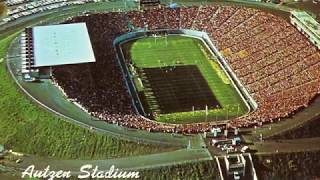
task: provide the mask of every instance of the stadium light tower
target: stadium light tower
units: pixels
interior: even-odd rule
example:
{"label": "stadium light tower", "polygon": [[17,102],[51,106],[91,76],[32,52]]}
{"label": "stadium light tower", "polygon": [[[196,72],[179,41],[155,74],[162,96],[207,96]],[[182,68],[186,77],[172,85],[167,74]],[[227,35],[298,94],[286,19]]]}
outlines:
{"label": "stadium light tower", "polygon": [[217,114],[219,113],[215,112],[215,118],[216,122],[218,119],[218,115]]}
{"label": "stadium light tower", "polygon": [[192,106],[193,117],[195,114],[195,108],[196,107]]}
{"label": "stadium light tower", "polygon": [[191,149],[192,147],[191,145],[191,141],[189,139],[187,149]]}
{"label": "stadium light tower", "polygon": [[206,105],[205,108],[205,116],[206,114],[205,118],[206,116],[205,121],[207,121],[208,113],[208,105]]}
{"label": "stadium light tower", "polygon": [[230,119],[229,118],[229,105],[226,105],[226,120]]}
{"label": "stadium light tower", "polygon": [[165,37],[166,47],[168,46],[167,33],[165,33]]}
{"label": "stadium light tower", "polygon": [[124,9],[127,10],[127,0],[123,0],[124,5]]}
{"label": "stadium light tower", "polygon": [[136,3],[138,3],[138,9],[140,12],[141,6],[140,0],[135,0]]}
{"label": "stadium light tower", "polygon": [[240,106],[240,104],[237,104],[237,118],[239,116]]}

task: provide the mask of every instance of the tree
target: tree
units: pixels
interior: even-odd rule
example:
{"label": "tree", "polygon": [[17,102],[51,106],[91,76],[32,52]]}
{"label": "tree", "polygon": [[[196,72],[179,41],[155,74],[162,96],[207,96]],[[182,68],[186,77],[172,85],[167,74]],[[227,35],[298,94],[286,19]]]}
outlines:
{"label": "tree", "polygon": [[7,11],[7,8],[4,2],[0,2],[0,17],[5,15]]}

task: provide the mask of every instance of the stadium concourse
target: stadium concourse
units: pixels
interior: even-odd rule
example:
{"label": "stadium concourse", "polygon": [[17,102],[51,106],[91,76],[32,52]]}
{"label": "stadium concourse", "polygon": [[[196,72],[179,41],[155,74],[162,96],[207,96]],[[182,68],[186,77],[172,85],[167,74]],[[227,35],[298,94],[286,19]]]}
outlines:
{"label": "stadium concourse", "polygon": [[146,120],[136,113],[119,67],[113,45],[113,40],[120,35],[129,32],[128,23],[137,28],[144,28],[147,24],[149,30],[158,29],[191,29],[207,32],[228,63],[249,91],[258,104],[258,109],[242,117],[229,120],[230,125],[236,127],[246,127],[276,120],[292,115],[301,108],[306,107],[320,91],[320,51],[313,45],[293,26],[285,20],[272,14],[260,10],[234,6],[211,6],[204,6],[182,7],[174,9],[159,7],[142,11],[118,12],[111,12],[100,14],[95,14],[75,17],[66,21],[65,23],[86,22],[96,58],[96,63],[53,67],[53,81],[63,89],[68,98],[79,103],[92,115],[108,122],[123,126],[151,131],[194,133],[208,131],[220,122],[211,122],[191,124],[169,124]]}

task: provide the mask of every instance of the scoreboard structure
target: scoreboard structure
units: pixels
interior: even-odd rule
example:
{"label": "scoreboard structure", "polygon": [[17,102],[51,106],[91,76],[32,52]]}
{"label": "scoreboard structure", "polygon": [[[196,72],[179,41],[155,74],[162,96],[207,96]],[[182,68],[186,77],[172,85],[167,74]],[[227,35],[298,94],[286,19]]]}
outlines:
{"label": "scoreboard structure", "polygon": [[160,0],[140,0],[140,6],[145,7],[152,6],[156,6],[160,5]]}

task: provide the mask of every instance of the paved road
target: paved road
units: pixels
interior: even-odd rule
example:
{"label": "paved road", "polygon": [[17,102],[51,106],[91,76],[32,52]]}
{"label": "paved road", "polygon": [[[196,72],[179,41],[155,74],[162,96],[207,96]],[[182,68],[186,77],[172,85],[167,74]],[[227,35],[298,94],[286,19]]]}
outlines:
{"label": "paved road", "polygon": [[320,149],[320,138],[303,138],[301,139],[286,140],[272,141],[255,142],[254,145],[249,145],[250,149],[259,151],[255,154],[259,155],[268,154],[280,153],[297,152],[315,151],[319,151]]}
{"label": "paved road", "polygon": [[86,11],[91,12],[115,11],[117,10],[126,8],[127,9],[134,8],[135,4],[133,2],[124,4],[123,1],[113,1],[115,2],[110,2],[90,3],[82,5],[77,5],[62,7],[58,9],[50,10],[32,15],[20,18],[14,21],[7,23],[3,24],[2,22],[0,25],[0,35],[4,34],[13,29],[15,29],[21,25],[24,25],[19,28],[23,28],[23,26],[27,27],[31,25],[33,23],[29,23],[36,20],[39,21],[43,20],[50,16],[52,17],[52,15],[59,16],[65,15],[67,14],[74,15],[78,14],[79,16],[82,12]]}
{"label": "paved road", "polygon": [[258,127],[257,129],[252,128],[246,129],[242,129],[240,132],[246,135],[243,136],[247,143],[248,142],[252,142],[257,141],[258,137],[259,137],[260,133],[263,134],[263,138],[266,139],[273,136],[280,134],[287,131],[301,126],[308,121],[312,120],[316,118],[320,117],[320,97],[319,97],[307,108],[304,109],[298,112],[292,117],[287,118],[283,119],[279,122],[271,124],[263,125],[262,127]]}
{"label": "paved road", "polygon": [[139,170],[152,169],[167,166],[177,165],[182,164],[202,161],[213,160],[208,150],[203,148],[204,149],[182,149],[175,151],[155,154],[138,156],[129,157],[112,159],[100,160],[59,160],[47,158],[43,158],[34,156],[26,156],[22,158],[23,160],[20,164],[10,163],[6,165],[22,170],[26,169],[29,165],[35,165],[35,169],[40,170],[45,169],[49,164],[51,170],[61,170],[70,171],[75,175],[80,173],[80,167],[83,165],[90,164],[93,166],[98,166],[100,170],[107,170],[113,165],[117,168],[124,170]]}

